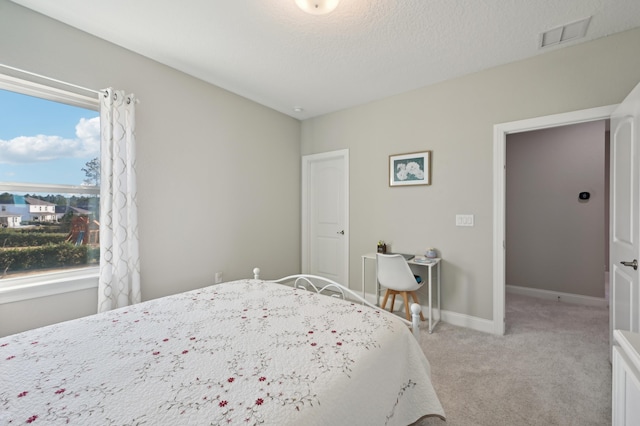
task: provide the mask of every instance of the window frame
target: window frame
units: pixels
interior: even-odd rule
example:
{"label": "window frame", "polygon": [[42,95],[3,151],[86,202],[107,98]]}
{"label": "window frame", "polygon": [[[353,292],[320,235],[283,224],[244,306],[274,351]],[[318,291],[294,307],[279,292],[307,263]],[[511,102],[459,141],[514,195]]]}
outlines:
{"label": "window frame", "polygon": [[[9,303],[40,297],[94,288],[98,288],[99,266],[89,266],[66,270],[45,272],[37,274],[20,277],[0,279],[0,304]],[[13,76],[0,71],[0,89],[1,89],[100,112],[100,103],[97,92],[87,95],[91,91],[75,86],[30,75],[26,79]],[[12,191],[62,193],[70,193],[80,195],[100,195],[100,186],[19,183],[0,182],[0,193]],[[74,90],[68,90],[67,86]]]}

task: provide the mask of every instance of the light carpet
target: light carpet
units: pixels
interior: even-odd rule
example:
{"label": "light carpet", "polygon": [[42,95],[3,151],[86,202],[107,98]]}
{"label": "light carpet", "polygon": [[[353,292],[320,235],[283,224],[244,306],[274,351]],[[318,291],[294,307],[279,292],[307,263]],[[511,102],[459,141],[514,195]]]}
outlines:
{"label": "light carpet", "polygon": [[439,324],[432,335],[423,329],[421,344],[432,367],[432,380],[447,416],[447,423],[431,418],[417,422],[421,426],[444,425],[454,426],[547,425],[607,425],[611,423],[611,368],[608,351],[608,308],[592,307],[508,294],[506,307],[507,325],[505,336],[496,336],[443,323]]}

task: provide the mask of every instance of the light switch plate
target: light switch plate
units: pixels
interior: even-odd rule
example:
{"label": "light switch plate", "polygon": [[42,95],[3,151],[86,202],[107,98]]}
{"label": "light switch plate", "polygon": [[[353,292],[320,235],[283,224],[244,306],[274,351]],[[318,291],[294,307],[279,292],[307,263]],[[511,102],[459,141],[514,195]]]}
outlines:
{"label": "light switch plate", "polygon": [[474,215],[464,214],[460,214],[456,215],[456,226],[467,226],[471,227],[474,226]]}

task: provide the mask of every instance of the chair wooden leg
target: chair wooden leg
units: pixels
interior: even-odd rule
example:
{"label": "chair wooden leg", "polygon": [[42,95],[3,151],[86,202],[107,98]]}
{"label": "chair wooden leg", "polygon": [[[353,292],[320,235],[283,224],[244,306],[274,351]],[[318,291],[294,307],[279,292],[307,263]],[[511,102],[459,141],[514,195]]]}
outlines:
{"label": "chair wooden leg", "polygon": [[397,294],[397,292],[392,290],[392,299],[391,303],[390,312],[393,312],[394,310],[395,299]]}
{"label": "chair wooden leg", "polygon": [[406,317],[408,321],[411,321],[411,315],[409,305],[408,292],[404,291],[400,293],[402,293],[403,301],[404,301]]}
{"label": "chair wooden leg", "polygon": [[[420,304],[419,300],[418,299],[417,294],[414,292],[410,292],[411,295],[415,303]],[[420,317],[421,321],[425,321],[422,310],[420,312]]]}
{"label": "chair wooden leg", "polygon": [[382,304],[382,309],[384,310],[386,306],[387,301],[390,294],[390,290],[388,288],[385,292],[385,293]]}

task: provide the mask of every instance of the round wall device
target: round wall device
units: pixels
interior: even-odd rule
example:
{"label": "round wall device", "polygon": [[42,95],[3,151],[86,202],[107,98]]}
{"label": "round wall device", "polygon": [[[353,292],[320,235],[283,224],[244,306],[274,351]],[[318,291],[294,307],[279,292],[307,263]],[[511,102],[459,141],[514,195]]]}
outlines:
{"label": "round wall device", "polygon": [[581,192],[579,195],[579,199],[582,200],[589,200],[590,197],[590,193],[588,192]]}

